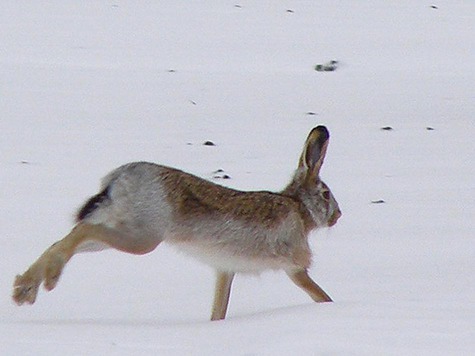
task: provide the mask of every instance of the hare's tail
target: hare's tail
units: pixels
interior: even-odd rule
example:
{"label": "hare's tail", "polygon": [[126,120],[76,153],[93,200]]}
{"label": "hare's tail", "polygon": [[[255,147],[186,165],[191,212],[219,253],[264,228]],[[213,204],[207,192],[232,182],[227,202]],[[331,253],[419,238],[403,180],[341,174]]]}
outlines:
{"label": "hare's tail", "polygon": [[109,194],[110,190],[110,186],[108,186],[100,192],[89,199],[82,207],[78,212],[76,216],[76,222],[80,222],[92,214],[97,208],[105,203],[105,202],[110,201],[110,196]]}
{"label": "hare's tail", "polygon": [[97,209],[103,206],[110,205],[112,202],[111,194],[112,188],[115,182],[120,179],[124,172],[126,172],[128,168],[135,164],[127,164],[116,169],[103,178],[101,185],[101,189],[99,193],[91,197],[78,211],[76,215],[75,220],[77,223],[81,222],[92,215]]}

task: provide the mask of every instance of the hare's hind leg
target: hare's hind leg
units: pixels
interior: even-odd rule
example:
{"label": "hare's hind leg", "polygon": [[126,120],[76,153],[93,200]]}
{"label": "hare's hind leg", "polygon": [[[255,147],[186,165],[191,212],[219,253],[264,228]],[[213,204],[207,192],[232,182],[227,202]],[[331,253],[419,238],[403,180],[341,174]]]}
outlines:
{"label": "hare's hind leg", "polygon": [[217,275],[214,300],[212,310],[211,321],[220,320],[224,319],[226,315],[230,295],[231,287],[234,276],[234,272],[222,272],[218,271]]}
{"label": "hare's hind leg", "polygon": [[287,273],[290,278],[296,285],[302,289],[316,302],[332,302],[332,299],[325,293],[321,287],[312,280],[308,274],[307,270],[303,269],[299,269],[297,270],[287,271]]}
{"label": "hare's hind leg", "polygon": [[137,254],[142,254],[152,251],[159,243],[146,240],[142,240],[132,239],[116,230],[100,225],[89,224],[81,222],[65,237],[51,246],[37,259],[23,275],[18,275],[14,281],[13,300],[19,305],[26,303],[32,304],[35,302],[39,287],[43,281],[45,289],[49,291],[55,288],[64,267],[74,254],[81,250],[81,245],[90,242],[96,242],[126,252]]}

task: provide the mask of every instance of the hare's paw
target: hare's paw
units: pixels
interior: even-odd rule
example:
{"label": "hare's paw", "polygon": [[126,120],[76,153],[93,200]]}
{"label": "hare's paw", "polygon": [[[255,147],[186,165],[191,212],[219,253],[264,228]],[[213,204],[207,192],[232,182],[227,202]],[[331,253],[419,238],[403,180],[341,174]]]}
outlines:
{"label": "hare's paw", "polygon": [[65,264],[67,260],[60,255],[54,255],[47,259],[44,275],[45,277],[44,286],[46,290],[50,291],[55,288],[58,282]]}
{"label": "hare's paw", "polygon": [[31,273],[31,271],[27,271],[22,275],[17,275],[14,284],[13,293],[12,297],[16,304],[21,305],[25,303],[32,304],[35,302],[39,287],[42,281],[40,276],[37,274]]}

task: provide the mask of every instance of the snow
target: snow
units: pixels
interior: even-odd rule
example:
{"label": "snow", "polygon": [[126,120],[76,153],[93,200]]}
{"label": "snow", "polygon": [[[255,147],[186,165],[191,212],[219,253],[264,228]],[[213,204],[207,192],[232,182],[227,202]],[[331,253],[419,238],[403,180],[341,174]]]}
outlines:
{"label": "snow", "polygon": [[[0,271],[0,351],[1,355],[382,355],[466,355],[475,353],[475,304],[473,222],[475,207],[473,117],[475,110],[475,3],[468,1],[305,1],[139,2],[115,1],[2,2],[0,17],[0,227]],[[215,274],[209,268],[166,246],[140,258],[115,251],[78,255],[70,262],[57,288],[48,294],[42,290],[34,307],[16,307],[10,297],[14,276],[24,271],[44,249],[70,231],[74,211],[97,190],[100,178],[113,168],[128,161],[147,160],[174,166],[210,179],[218,168],[233,178],[216,182],[244,190],[281,189],[290,178],[308,130],[319,124],[327,125],[332,136],[322,175],[339,202],[344,215],[334,228],[312,234],[314,261],[310,274],[336,301],[331,304],[315,304],[282,273],[265,273],[258,277],[238,276],[233,286],[228,318],[221,322],[208,322]],[[315,65],[338,59],[340,65],[335,72],[315,72]],[[217,146],[201,145],[209,139]],[[392,131],[379,130],[391,125]]]}

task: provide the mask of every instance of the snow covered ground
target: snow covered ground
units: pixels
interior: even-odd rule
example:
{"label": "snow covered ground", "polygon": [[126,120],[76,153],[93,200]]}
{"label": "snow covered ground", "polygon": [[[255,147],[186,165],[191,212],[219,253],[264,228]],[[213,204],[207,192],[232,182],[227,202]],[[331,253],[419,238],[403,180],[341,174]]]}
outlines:
{"label": "snow covered ground", "polygon": [[[467,355],[475,353],[475,259],[474,236],[475,191],[474,133],[475,95],[475,1],[329,1],[116,1],[2,1],[0,7],[0,298],[0,355]],[[55,291],[48,293],[41,291],[35,306],[16,307],[10,299],[13,276],[25,270],[44,249],[70,231],[74,210],[97,189],[100,178],[111,169],[127,161],[148,160],[175,166],[209,179],[218,168],[233,178],[216,182],[245,190],[280,189],[290,178],[308,130],[324,123],[333,135],[322,175],[340,203],[344,215],[333,229],[313,234],[314,264],[310,274],[336,301],[331,304],[315,304],[282,273],[265,273],[259,277],[239,276],[235,281],[227,321],[208,322],[214,282],[214,271],[164,245],[149,255],[138,257],[112,251],[75,256]],[[335,59],[340,63],[335,72],[316,72],[314,66]],[[216,142],[216,146],[202,146],[205,140]]]}

